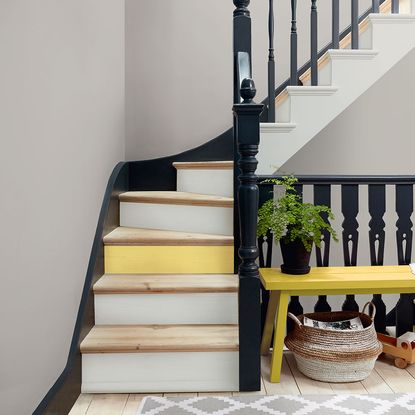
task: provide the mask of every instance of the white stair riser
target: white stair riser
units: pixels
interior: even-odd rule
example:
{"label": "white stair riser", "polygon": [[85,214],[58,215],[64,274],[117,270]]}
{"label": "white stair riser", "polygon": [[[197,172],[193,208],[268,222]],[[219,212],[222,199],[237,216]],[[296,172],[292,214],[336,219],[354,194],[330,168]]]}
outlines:
{"label": "white stair riser", "polygon": [[187,232],[217,234],[222,235],[233,235],[233,208],[186,205],[163,204],[143,203],[138,203],[120,202],[120,226],[152,229],[158,229]]}
{"label": "white stair riser", "polygon": [[280,167],[328,124],[388,71],[393,66],[411,50],[415,47],[415,21],[401,16],[396,19],[387,15],[369,15],[370,23],[367,32],[372,34],[373,49],[378,53],[375,57],[366,59],[355,57],[334,59],[322,73],[323,79],[331,78],[329,83],[338,88],[338,92],[330,96],[302,96],[288,97],[277,109],[277,120],[284,122],[296,122],[296,128],[289,132],[274,134],[262,134],[259,149],[257,174],[270,174]]}
{"label": "white stair riser", "polygon": [[161,392],[204,392],[235,391],[239,390],[239,353],[235,352],[173,352],[151,353],[108,353],[82,354],[82,393],[138,393]]}
{"label": "white stair riser", "polygon": [[183,192],[187,192],[221,196],[229,197],[233,197],[233,169],[177,169],[177,190]]}
{"label": "white stair riser", "polygon": [[180,324],[238,324],[238,293],[191,293],[169,294],[103,294],[95,295],[95,325],[115,325]]}

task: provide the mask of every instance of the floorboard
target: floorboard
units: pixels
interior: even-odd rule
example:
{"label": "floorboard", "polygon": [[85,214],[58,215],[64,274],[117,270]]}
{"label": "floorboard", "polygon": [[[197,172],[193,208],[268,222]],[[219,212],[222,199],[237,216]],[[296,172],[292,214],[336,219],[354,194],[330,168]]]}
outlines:
{"label": "floorboard", "polygon": [[[270,371],[270,356],[261,357],[262,370],[261,391],[255,392],[232,392],[178,393],[167,393],[163,395],[167,397],[226,396],[272,395],[281,394],[293,395],[304,394],[341,394],[345,393],[352,394],[403,393],[415,391],[415,365],[410,366],[406,369],[398,369],[393,364],[393,360],[387,357],[383,357],[376,362],[375,369],[368,378],[361,382],[351,383],[329,383],[312,380],[301,374],[297,368],[293,354],[287,350],[284,354],[280,383],[276,384],[269,381]],[[69,415],[136,415],[139,406],[143,398],[149,395],[139,394],[81,394]]]}

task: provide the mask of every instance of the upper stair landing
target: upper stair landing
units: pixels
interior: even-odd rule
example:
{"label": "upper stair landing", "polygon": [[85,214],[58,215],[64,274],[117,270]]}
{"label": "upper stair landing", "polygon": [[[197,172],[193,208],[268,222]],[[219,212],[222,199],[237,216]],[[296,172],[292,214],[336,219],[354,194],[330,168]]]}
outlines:
{"label": "upper stair landing", "polygon": [[[370,14],[367,19],[360,24],[362,49],[356,50],[347,49],[345,44],[344,49],[330,50],[320,58],[318,67],[319,81],[319,86],[307,86],[308,79],[304,79],[305,87],[289,87],[276,98],[276,124],[261,124],[261,140],[259,148],[257,174],[270,174],[279,169],[282,165],[377,81],[415,47],[415,15],[403,14],[381,14]],[[295,125],[289,132],[278,127],[281,123]]]}

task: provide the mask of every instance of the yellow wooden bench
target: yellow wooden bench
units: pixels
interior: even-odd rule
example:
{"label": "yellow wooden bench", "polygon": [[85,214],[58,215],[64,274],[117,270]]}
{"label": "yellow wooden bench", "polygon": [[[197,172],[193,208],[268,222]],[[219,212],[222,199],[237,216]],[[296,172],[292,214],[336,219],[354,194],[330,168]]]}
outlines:
{"label": "yellow wooden bench", "polygon": [[284,339],[286,331],[286,322],[289,300],[290,296],[340,295],[347,294],[376,294],[415,293],[415,276],[409,266],[372,266],[312,268],[310,274],[299,276],[288,275],[275,268],[260,268],[260,278],[265,289],[270,291],[270,295],[260,352],[265,355],[269,353],[272,335],[275,329],[271,367],[270,381],[277,384],[280,380],[280,375],[283,353]]}

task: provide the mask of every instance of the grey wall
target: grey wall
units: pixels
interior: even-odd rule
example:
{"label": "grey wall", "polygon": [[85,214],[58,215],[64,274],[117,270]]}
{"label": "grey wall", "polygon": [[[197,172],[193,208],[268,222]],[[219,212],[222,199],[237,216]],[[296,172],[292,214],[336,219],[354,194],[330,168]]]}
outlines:
{"label": "grey wall", "polygon": [[107,180],[114,165],[124,157],[124,3],[118,0],[1,0],[0,5],[0,186],[1,192],[0,215],[2,219],[0,245],[0,316],[1,326],[0,359],[0,413],[10,415],[29,415],[54,382],[65,365],[100,207]]}
{"label": "grey wall", "polygon": [[[232,86],[232,22],[233,2],[229,0],[212,0],[208,3],[192,0],[177,0],[173,1],[159,0],[126,0],[126,157],[131,160],[163,156],[192,148],[213,138],[231,126]],[[268,0],[253,0],[250,7],[253,24],[253,48],[254,78],[258,88],[257,99],[262,100],[266,95],[268,41],[267,20]],[[275,1],[276,33],[277,85],[288,77],[290,17],[289,1]],[[305,63],[309,58],[309,14],[310,2],[298,2],[299,52],[299,64]],[[331,36],[331,10],[329,2],[321,2],[319,13],[319,46],[327,44]],[[341,2],[342,28],[350,23],[350,2]],[[369,7],[371,0],[360,0],[361,12]]]}

